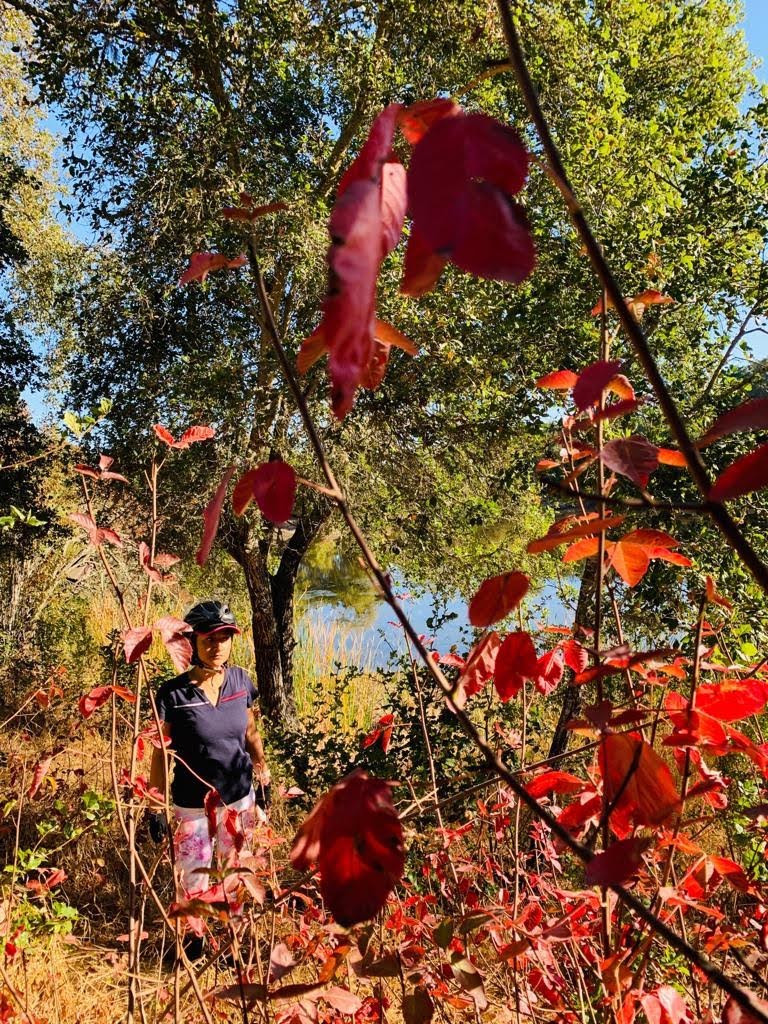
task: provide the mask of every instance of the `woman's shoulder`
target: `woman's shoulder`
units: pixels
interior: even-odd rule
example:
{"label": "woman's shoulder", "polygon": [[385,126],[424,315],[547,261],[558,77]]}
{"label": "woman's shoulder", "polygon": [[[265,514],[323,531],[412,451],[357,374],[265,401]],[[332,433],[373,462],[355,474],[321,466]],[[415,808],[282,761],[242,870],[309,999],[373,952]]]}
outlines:
{"label": "woman's shoulder", "polygon": [[184,672],[179,675],[161,682],[158,686],[156,692],[156,699],[163,700],[167,700],[175,695],[180,695],[186,692],[191,684],[189,678],[188,673]]}

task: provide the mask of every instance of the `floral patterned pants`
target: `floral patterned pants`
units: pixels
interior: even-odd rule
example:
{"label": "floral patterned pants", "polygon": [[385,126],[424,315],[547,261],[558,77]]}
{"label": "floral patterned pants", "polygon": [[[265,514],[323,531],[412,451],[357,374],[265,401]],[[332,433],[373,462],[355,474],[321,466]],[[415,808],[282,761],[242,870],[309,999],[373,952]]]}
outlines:
{"label": "floral patterned pants", "polygon": [[208,869],[212,867],[215,853],[216,869],[220,871],[238,866],[240,859],[251,855],[251,845],[255,826],[266,822],[266,816],[262,809],[255,805],[254,794],[253,789],[247,796],[229,805],[223,804],[215,793],[204,808],[187,808],[174,805],[173,809],[175,822],[174,839],[175,862],[183,898],[199,896],[210,889]]}

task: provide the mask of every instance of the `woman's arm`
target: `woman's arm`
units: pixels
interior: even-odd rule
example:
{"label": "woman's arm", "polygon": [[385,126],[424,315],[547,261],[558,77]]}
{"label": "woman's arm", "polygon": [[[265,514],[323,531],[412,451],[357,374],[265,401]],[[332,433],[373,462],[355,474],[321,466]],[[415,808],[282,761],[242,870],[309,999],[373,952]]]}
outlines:
{"label": "woman's arm", "polygon": [[270,772],[266,762],[262,740],[258,728],[253,710],[249,714],[245,738],[245,747],[252,761],[254,773],[258,780],[264,785],[268,785],[270,781]]}

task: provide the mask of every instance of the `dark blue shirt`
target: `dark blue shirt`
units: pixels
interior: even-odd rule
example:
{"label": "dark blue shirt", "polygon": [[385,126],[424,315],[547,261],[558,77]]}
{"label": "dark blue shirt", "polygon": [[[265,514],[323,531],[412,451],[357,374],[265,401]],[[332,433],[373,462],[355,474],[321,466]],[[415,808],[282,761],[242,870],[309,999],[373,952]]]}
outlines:
{"label": "dark blue shirt", "polygon": [[156,700],[159,716],[170,727],[174,766],[171,794],[175,805],[190,808],[203,807],[205,798],[211,788],[216,789],[224,803],[230,804],[248,795],[252,785],[252,760],[245,747],[245,738],[250,708],[258,695],[248,674],[241,667],[226,668],[217,704],[213,705],[186,673],[163,683],[158,689]]}

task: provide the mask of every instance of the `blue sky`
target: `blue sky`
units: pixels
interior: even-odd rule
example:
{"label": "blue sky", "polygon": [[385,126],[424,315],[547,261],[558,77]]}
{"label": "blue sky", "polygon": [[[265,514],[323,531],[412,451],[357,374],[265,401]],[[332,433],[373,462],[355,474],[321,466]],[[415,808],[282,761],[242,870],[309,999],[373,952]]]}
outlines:
{"label": "blue sky", "polygon": [[762,59],[763,65],[758,72],[762,81],[768,82],[768,0],[744,0],[745,16],[743,23],[746,37],[751,50],[754,54]]}

